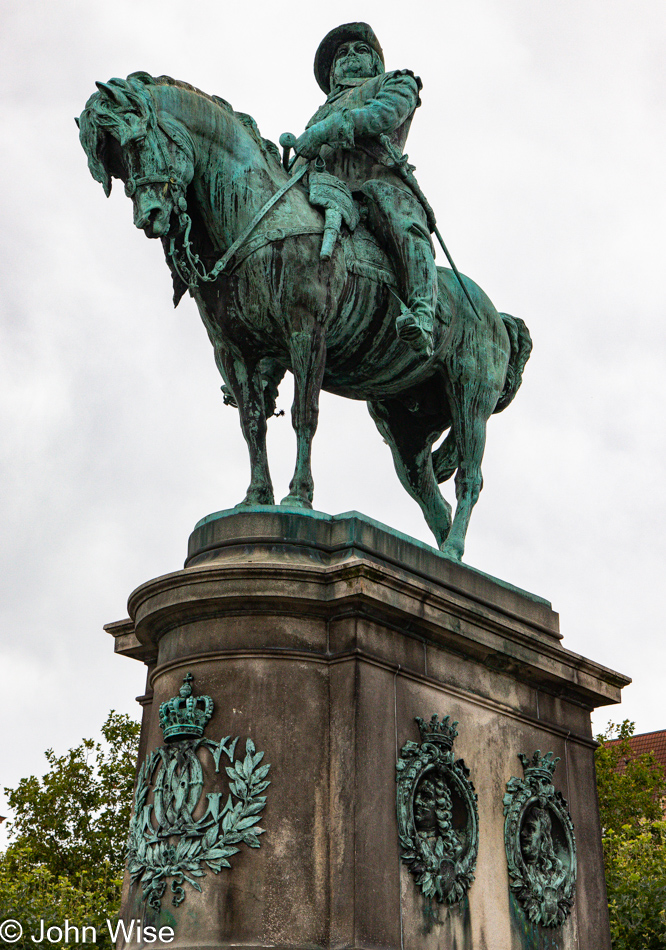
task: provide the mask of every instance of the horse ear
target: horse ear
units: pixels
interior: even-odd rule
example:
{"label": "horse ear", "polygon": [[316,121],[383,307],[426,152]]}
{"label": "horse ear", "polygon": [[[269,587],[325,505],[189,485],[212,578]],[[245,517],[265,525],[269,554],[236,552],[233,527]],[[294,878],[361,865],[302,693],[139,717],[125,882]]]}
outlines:
{"label": "horse ear", "polygon": [[74,120],[78,128],[80,129],[80,122],[79,117],[74,117]]}
{"label": "horse ear", "polygon": [[128,99],[120,89],[110,84],[97,81],[96,85],[101,94],[106,96],[118,105],[122,107],[127,107],[128,103]]}

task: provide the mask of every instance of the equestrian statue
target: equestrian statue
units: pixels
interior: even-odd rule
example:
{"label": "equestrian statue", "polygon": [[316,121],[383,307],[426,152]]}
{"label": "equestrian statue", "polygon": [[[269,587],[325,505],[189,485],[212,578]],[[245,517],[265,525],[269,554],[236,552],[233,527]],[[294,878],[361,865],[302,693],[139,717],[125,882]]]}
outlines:
{"label": "equestrian statue", "polygon": [[[175,305],[187,290],[194,298],[212,344],[226,402],[237,407],[250,458],[251,480],[241,507],[275,504],[266,448],[267,419],[273,416],[279,383],[288,369],[294,376],[292,421],[298,443],[295,470],[283,505],[310,509],[313,499],[311,448],[317,425],[320,389],[367,402],[372,418],[391,449],[399,480],[419,505],[442,553],[460,561],[472,510],[482,486],[481,464],[488,418],[513,401],[532,345],[523,320],[498,312],[481,288],[457,271],[437,229],[435,218],[403,150],[414,113],[420,102],[421,81],[409,70],[386,71],[380,43],[368,23],[349,23],[330,31],[317,49],[314,74],[327,99],[299,137],[286,133],[279,139],[284,152],[262,137],[254,120],[219,97],[207,95],[186,82],[141,72],[100,84],[77,121],[91,173],[109,195],[113,177],[123,181],[134,208],[134,223],[150,238],[160,238],[173,281]],[[454,517],[438,486],[454,474],[457,505]],[[441,242],[452,268],[435,267],[432,234]]]}

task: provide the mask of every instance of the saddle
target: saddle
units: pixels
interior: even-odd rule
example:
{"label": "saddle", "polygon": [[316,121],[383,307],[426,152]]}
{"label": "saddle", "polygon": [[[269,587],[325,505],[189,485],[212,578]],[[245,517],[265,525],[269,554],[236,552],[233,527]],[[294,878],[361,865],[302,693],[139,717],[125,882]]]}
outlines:
{"label": "saddle", "polygon": [[[253,253],[266,245],[306,234],[322,234],[320,260],[329,260],[338,241],[342,244],[346,265],[349,272],[387,285],[396,290],[398,285],[388,256],[364,221],[364,216],[357,200],[342,180],[325,171],[312,171],[308,174],[310,203],[324,212],[325,218],[323,225],[308,226],[298,225],[292,228],[268,228],[247,239],[235,254],[232,265],[228,270],[229,275],[237,270]],[[346,224],[347,232],[342,232],[342,223]]]}

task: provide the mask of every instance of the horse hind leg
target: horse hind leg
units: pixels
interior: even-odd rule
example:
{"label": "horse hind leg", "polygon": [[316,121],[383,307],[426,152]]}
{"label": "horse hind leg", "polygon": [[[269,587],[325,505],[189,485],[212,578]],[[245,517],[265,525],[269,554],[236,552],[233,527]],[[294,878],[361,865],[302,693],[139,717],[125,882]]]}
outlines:
{"label": "horse hind leg", "polygon": [[292,408],[292,422],[297,442],[297,454],[294,474],[289,486],[289,494],[281,501],[281,505],[311,509],[314,491],[311,462],[312,458],[312,443],[318,422],[319,398],[325,368],[326,346],[322,327],[316,323],[307,329],[295,331],[290,335],[290,348],[294,386],[294,398]]}
{"label": "horse hind leg", "polygon": [[451,428],[443,442],[432,454],[432,461],[435,477],[438,484],[448,480],[454,473],[458,466],[458,451],[453,428]]}
{"label": "horse hind leg", "polygon": [[451,507],[441,495],[432,465],[432,446],[441,433],[441,429],[433,431],[433,426],[421,423],[418,414],[413,413],[397,399],[368,401],[368,408],[372,418],[391,449],[396,472],[404,488],[419,505],[439,547],[446,541],[451,525]]}
{"label": "horse hind leg", "polygon": [[455,439],[458,456],[458,465],[455,477],[456,509],[450,532],[441,548],[442,552],[453,559],[460,561],[464,553],[466,535],[469,525],[472,511],[478,499],[483,483],[481,464],[485,447],[487,418],[492,410],[488,409],[487,413],[483,412],[481,401],[463,397],[464,401],[461,407],[454,398],[450,399],[452,418],[451,438]]}

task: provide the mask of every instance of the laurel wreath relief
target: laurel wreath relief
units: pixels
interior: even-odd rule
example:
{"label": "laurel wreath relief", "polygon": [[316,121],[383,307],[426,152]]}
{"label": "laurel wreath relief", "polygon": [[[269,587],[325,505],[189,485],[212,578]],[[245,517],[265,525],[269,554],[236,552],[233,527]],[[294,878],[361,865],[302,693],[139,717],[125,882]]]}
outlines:
{"label": "laurel wreath relief", "polygon": [[[158,912],[169,878],[173,905],[177,906],[186,898],[184,883],[201,892],[198,880],[206,875],[204,866],[217,874],[223,868],[231,868],[229,859],[238,852],[242,843],[258,849],[263,830],[257,826],[266,803],[264,792],[271,783],[266,779],[271,765],[261,763],[265,753],[256,751],[253,741],[247,738],[245,758],[233,760],[237,739],[226,736],[217,743],[205,738],[182,741],[156,749],[144,762],[139,773],[135,795],[134,812],[129,832],[127,864],[132,884],[141,881],[143,899]],[[195,818],[204,788],[204,771],[198,753],[206,749],[212,757],[216,773],[220,772],[220,761],[223,753],[232,764],[224,768],[229,778],[229,793],[225,805],[221,807],[222,792],[206,793],[207,805],[201,817]],[[147,801],[152,787],[153,801]]]}

